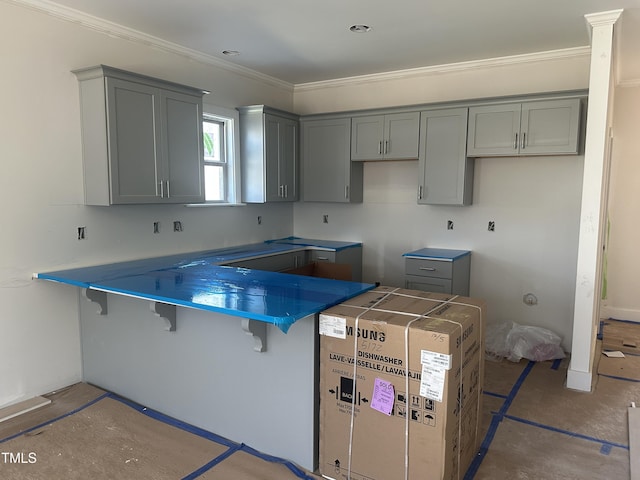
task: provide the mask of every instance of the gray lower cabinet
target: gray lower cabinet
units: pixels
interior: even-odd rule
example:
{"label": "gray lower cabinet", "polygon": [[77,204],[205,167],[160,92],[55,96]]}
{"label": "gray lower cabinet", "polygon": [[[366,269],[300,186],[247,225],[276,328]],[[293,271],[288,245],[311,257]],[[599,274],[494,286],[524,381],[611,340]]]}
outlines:
{"label": "gray lower cabinet", "polygon": [[472,203],[473,178],[474,160],[466,155],[468,108],[457,108],[453,109],[431,110],[421,112],[420,135],[418,204],[451,205],[468,205]]}
{"label": "gray lower cabinet", "polygon": [[242,170],[242,201],[248,203],[291,202],[299,200],[298,185],[298,176],[299,121],[296,115],[261,105],[238,108],[240,115],[240,146]]}
{"label": "gray lower cabinet", "polygon": [[290,252],[243,260],[227,264],[229,266],[268,271],[278,272],[300,267],[309,263],[309,256],[307,250],[300,250],[302,251]]}
{"label": "gray lower cabinet", "polygon": [[329,118],[301,120],[302,200],[306,202],[327,202],[350,203],[362,202],[363,194],[363,168],[362,163],[352,162],[350,157],[351,125],[350,117]]}
{"label": "gray lower cabinet", "polygon": [[426,248],[404,254],[405,260],[405,288],[433,292],[455,294],[465,296],[469,296],[470,264],[471,251],[461,250],[437,249]]}
{"label": "gray lower cabinet", "polygon": [[491,156],[549,155],[579,154],[579,146],[581,107],[581,99],[573,98],[478,106],[469,108],[469,121],[467,154],[472,157]]}
{"label": "gray lower cabinet", "polygon": [[310,251],[310,262],[327,262],[350,265],[351,267],[351,279],[355,282],[362,282],[362,247],[358,246],[335,251],[331,251],[316,249]]}
{"label": "gray lower cabinet", "polygon": [[418,155],[420,113],[412,112],[352,117],[351,137],[351,161],[416,159]]}
{"label": "gray lower cabinet", "polygon": [[202,131],[202,90],[147,77],[104,66],[74,71],[79,81],[80,89],[84,176],[85,186],[85,204],[92,205],[161,203],[196,203],[204,201],[204,166]]}

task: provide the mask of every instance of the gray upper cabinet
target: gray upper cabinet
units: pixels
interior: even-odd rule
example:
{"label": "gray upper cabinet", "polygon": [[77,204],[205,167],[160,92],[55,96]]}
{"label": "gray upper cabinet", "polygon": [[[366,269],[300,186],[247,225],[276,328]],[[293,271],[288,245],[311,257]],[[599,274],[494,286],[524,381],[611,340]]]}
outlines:
{"label": "gray upper cabinet", "polygon": [[467,154],[472,157],[493,156],[577,154],[579,150],[581,103],[580,98],[575,98],[492,105],[469,107],[469,121]]}
{"label": "gray upper cabinet", "polygon": [[298,177],[299,161],[298,157],[299,141],[299,121],[296,115],[261,105],[238,108],[240,115],[240,146],[242,170],[242,201],[248,203],[291,202],[299,200],[298,185]]}
{"label": "gray upper cabinet", "polygon": [[468,205],[472,203],[473,174],[474,160],[466,155],[467,126],[468,108],[456,108],[452,109],[421,111],[419,166],[418,204],[449,205]]}
{"label": "gray upper cabinet", "polygon": [[363,194],[363,172],[362,163],[352,162],[350,157],[351,121],[350,117],[337,117],[301,121],[302,180],[302,199],[306,202],[331,202],[350,203],[362,202]]}
{"label": "gray upper cabinet", "polygon": [[198,203],[204,201],[202,121],[202,90],[143,76],[104,66],[75,71],[80,87],[83,158],[86,204],[95,205],[161,203]]}
{"label": "gray upper cabinet", "polygon": [[351,160],[357,161],[380,160],[416,159],[418,155],[419,131],[419,112],[410,112],[381,115],[372,115],[352,118]]}

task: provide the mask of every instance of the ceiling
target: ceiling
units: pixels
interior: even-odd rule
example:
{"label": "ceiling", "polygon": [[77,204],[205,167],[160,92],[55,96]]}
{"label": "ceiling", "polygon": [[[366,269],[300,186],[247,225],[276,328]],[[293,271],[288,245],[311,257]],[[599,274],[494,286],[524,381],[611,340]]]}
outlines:
{"label": "ceiling", "polygon": [[[324,0],[317,2],[300,0],[55,0],[56,4],[77,10],[295,85],[312,82],[454,63],[589,46],[590,40],[585,15],[625,8],[618,37],[622,59],[618,81],[640,80],[640,0]],[[368,33],[352,33],[348,27],[361,24],[371,27]],[[238,51],[238,56],[224,56],[224,50]]]}

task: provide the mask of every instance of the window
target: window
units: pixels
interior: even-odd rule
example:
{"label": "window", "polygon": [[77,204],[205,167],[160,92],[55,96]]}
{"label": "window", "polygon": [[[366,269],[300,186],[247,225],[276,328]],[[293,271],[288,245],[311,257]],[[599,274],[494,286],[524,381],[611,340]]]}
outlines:
{"label": "window", "polygon": [[235,159],[237,137],[238,113],[234,110],[204,105],[205,112],[203,118],[204,162],[205,198],[206,203],[232,204],[237,202],[239,171],[238,165]]}

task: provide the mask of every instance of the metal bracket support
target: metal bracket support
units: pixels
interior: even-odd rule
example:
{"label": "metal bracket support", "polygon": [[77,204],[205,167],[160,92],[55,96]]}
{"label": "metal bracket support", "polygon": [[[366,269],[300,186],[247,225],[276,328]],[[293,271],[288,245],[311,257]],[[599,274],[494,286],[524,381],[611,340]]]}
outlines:
{"label": "metal bracket support", "polygon": [[98,309],[97,313],[100,315],[107,315],[108,311],[107,293],[103,291],[88,288],[84,288],[82,291],[83,296],[89,301],[96,303],[98,305]]}
{"label": "metal bracket support", "polygon": [[259,352],[265,352],[267,348],[267,323],[246,318],[242,318],[241,325],[244,332],[254,338],[254,351]]}
{"label": "metal bracket support", "polygon": [[160,302],[156,302],[152,301],[150,304],[150,308],[153,313],[158,316],[165,319],[168,323],[167,330],[171,332],[176,332],[176,305],[168,304]]}

